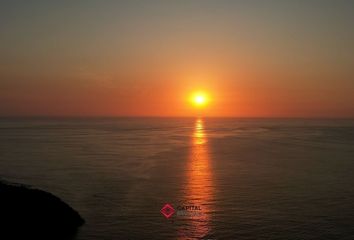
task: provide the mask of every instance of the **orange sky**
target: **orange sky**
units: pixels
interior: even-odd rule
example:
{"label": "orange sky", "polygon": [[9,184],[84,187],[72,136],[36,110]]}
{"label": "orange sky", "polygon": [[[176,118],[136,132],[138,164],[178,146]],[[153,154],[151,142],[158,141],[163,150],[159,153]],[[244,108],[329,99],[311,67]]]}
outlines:
{"label": "orange sky", "polygon": [[[0,8],[2,33],[0,51],[0,116],[193,116],[201,114],[207,116],[224,117],[354,117],[354,39],[352,3],[332,3],[325,1],[320,5],[282,1],[266,4],[262,1],[251,3],[239,3],[221,0],[217,1],[168,2],[162,1],[141,2],[137,4],[112,2],[104,5],[94,1],[87,3],[54,3],[34,2],[21,5],[6,3]],[[201,90],[210,95],[210,101],[202,110],[196,108],[189,101],[190,94]]]}

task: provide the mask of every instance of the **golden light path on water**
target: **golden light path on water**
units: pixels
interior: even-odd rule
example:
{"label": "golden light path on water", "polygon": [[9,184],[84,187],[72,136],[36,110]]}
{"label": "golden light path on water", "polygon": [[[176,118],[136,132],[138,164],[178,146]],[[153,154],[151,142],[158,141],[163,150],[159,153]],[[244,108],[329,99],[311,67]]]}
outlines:
{"label": "golden light path on water", "polygon": [[199,239],[207,237],[210,233],[211,229],[211,204],[213,200],[214,190],[212,175],[212,171],[208,146],[207,136],[204,129],[204,123],[202,119],[197,119],[195,123],[194,130],[192,135],[191,150],[186,168],[187,174],[187,180],[185,200],[185,204],[189,206],[191,205],[201,209],[199,210],[191,210],[187,212],[192,215],[185,216],[187,224],[186,228],[181,229],[180,239]]}

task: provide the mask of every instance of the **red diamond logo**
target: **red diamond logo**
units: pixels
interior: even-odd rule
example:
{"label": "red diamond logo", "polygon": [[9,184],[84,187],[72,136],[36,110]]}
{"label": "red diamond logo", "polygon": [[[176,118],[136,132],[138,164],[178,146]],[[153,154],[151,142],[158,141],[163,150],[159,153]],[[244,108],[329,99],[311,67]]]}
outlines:
{"label": "red diamond logo", "polygon": [[174,208],[169,204],[168,203],[163,206],[163,207],[160,211],[167,219],[171,217],[175,212]]}

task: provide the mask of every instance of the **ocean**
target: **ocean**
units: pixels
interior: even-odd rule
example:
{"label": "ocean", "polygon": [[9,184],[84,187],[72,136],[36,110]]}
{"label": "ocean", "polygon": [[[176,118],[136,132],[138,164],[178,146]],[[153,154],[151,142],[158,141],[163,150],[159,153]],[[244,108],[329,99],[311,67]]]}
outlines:
{"label": "ocean", "polygon": [[112,239],[261,239],[278,240],[333,239],[354,240],[354,120],[314,119],[248,119],[226,118],[1,118],[0,123],[0,178],[9,181],[26,184],[55,194],[77,210],[86,221],[74,237],[75,240]]}

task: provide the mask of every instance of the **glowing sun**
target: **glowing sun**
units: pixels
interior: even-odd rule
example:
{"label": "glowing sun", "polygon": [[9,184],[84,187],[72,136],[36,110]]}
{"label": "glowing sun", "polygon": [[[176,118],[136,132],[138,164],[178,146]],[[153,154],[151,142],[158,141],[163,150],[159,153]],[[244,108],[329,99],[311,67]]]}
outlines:
{"label": "glowing sun", "polygon": [[199,93],[195,93],[192,98],[192,101],[195,106],[204,106],[208,101],[207,95],[205,93],[197,92]]}

